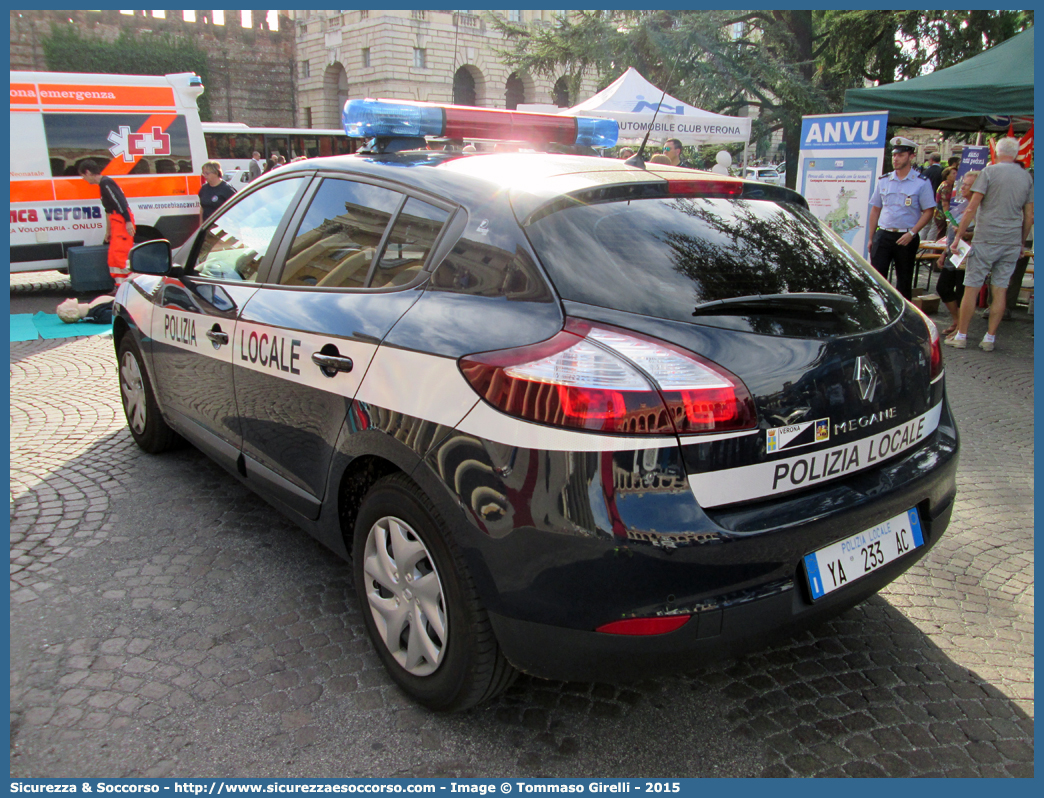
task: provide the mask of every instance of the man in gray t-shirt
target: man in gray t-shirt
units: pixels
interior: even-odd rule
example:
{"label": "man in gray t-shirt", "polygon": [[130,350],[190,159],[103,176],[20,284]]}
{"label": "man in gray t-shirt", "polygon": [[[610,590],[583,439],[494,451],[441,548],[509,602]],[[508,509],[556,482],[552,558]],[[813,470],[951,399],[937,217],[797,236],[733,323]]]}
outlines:
{"label": "man in gray t-shirt", "polygon": [[956,348],[967,348],[966,338],[977,295],[989,275],[992,288],[992,295],[987,333],[979,346],[986,351],[993,351],[996,333],[1006,308],[1007,288],[1033,224],[1033,181],[1028,172],[1015,162],[1019,145],[1016,139],[1007,136],[996,145],[997,162],[985,168],[972,187],[972,197],[963,214],[952,249],[956,254],[958,241],[974,219],[975,231],[965,275],[965,292],[961,303],[958,329],[945,343]]}

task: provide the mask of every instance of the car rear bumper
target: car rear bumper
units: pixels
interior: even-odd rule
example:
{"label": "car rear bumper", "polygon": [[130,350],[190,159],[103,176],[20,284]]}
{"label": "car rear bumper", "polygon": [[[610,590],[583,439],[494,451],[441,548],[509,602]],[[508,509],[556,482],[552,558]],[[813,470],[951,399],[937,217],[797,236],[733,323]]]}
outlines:
{"label": "car rear bumper", "polygon": [[725,657],[739,655],[784,639],[839,614],[876,593],[925,556],[947,528],[953,506],[952,498],[927,525],[927,539],[923,547],[842,589],[813,603],[801,572],[794,578],[725,596],[694,613],[686,624],[672,633],[644,636],[609,634],[532,622],[490,613],[494,629],[505,656],[519,670],[538,677],[567,681],[627,682],[669,672],[682,672]]}
{"label": "car rear bumper", "polygon": [[[605,455],[589,455],[586,473],[580,460],[557,462],[546,452],[532,459],[544,464],[524,481],[525,490],[513,491],[498,480],[459,495],[461,505],[483,510],[493,505],[475,496],[500,496],[498,510],[460,541],[504,653],[520,670],[547,678],[586,680],[625,680],[688,667],[756,647],[837,614],[875,593],[924,556],[947,528],[955,499],[959,439],[945,401],[939,426],[923,445],[874,468],[796,495],[703,511],[689,490],[647,488],[640,479],[636,491],[624,497],[617,481],[613,515],[606,512],[605,473],[620,473],[620,462]],[[804,555],[868,529],[916,506],[926,538],[923,547],[812,603],[803,562]],[[689,613],[691,620],[674,632],[652,636],[623,636],[595,632],[601,625],[624,619]],[[494,480],[498,462],[474,471]],[[475,463],[486,448],[475,442],[468,462]],[[546,489],[546,498],[534,502],[535,488]],[[527,498],[525,517],[514,499]],[[558,484],[551,479],[553,471],[565,475]],[[463,488],[463,467],[454,472]]]}

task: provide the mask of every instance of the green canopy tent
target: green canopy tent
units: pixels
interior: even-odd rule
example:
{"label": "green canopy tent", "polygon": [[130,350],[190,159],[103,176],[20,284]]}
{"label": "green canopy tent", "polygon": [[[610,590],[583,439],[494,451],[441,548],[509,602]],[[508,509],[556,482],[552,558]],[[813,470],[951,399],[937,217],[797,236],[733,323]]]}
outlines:
{"label": "green canopy tent", "polygon": [[889,111],[889,125],[901,127],[919,127],[953,131],[1007,130],[1008,121],[995,119],[999,116],[1012,116],[1015,129],[1021,131],[1029,128],[1034,113],[1033,90],[1034,38],[1031,28],[962,63],[920,77],[872,88],[847,90],[845,96],[844,112]]}

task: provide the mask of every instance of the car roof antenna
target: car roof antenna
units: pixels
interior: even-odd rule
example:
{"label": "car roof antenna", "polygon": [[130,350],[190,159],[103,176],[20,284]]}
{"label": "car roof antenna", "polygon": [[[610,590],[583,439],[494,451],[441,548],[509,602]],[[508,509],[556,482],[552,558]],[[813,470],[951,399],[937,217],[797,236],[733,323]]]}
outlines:
{"label": "car roof antenna", "polygon": [[662,93],[660,102],[658,103],[652,119],[637,153],[624,161],[625,165],[633,166],[641,169],[645,169],[644,151],[650,134],[653,129],[661,105],[666,95],[666,86],[670,85],[671,80],[678,64],[679,58],[672,67],[672,71],[669,76]]}

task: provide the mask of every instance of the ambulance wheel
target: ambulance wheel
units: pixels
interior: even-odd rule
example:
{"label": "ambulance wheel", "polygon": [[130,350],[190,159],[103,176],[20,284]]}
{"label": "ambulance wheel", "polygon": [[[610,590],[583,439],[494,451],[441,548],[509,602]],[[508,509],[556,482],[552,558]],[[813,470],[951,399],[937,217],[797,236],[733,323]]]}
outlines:
{"label": "ambulance wheel", "polygon": [[138,348],[128,332],[121,341],[118,352],[118,375],[122,403],[129,428],[137,445],[146,452],[154,454],[171,449],[179,437],[162,418]]}
{"label": "ambulance wheel", "polygon": [[517,675],[500,650],[488,618],[462,556],[433,505],[404,474],[395,474],[377,481],[364,498],[356,520],[353,543],[353,574],[355,587],[368,634],[392,679],[415,701],[436,711],[460,711],[489,699],[508,687]]}

